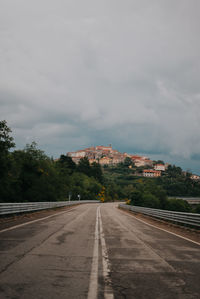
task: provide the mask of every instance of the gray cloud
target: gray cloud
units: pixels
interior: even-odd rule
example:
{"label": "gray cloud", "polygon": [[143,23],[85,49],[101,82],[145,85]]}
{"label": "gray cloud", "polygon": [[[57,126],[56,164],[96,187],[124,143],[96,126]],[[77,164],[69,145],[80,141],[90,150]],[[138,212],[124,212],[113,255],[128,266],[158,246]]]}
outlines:
{"label": "gray cloud", "polygon": [[118,149],[129,152],[163,155],[170,161],[181,161],[183,167],[189,167],[190,163],[195,171],[200,173],[200,165],[197,158],[200,150],[199,128],[200,124],[200,87],[199,83],[200,71],[200,39],[199,34],[200,4],[198,0],[181,0],[125,1],[113,0],[96,2],[92,1],[36,0],[31,3],[24,0],[14,1],[1,0],[0,16],[0,119],[6,119],[12,128],[18,148],[23,147],[25,143],[35,140],[50,154],[56,156],[67,151],[94,144],[112,143]]}

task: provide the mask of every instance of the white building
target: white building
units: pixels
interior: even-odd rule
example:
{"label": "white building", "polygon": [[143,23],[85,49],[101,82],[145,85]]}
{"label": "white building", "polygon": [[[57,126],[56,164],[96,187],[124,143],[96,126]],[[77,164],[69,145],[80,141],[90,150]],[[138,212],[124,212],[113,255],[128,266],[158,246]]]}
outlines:
{"label": "white building", "polygon": [[166,169],[165,165],[161,164],[156,164],[154,167],[155,170],[160,171],[165,171]]}
{"label": "white building", "polygon": [[200,176],[195,174],[192,174],[190,178],[193,180],[200,180]]}
{"label": "white building", "polygon": [[161,175],[161,171],[154,170],[150,169],[145,169],[147,170],[143,170],[143,176],[146,177],[160,177]]}
{"label": "white building", "polygon": [[86,156],[86,152],[84,151],[79,151],[75,152],[70,152],[66,154],[71,157],[82,158]]}

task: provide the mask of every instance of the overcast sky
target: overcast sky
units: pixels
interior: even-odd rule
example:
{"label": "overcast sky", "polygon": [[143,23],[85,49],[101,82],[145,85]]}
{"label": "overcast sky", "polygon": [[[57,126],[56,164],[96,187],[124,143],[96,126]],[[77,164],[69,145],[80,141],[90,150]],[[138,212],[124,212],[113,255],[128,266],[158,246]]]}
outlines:
{"label": "overcast sky", "polygon": [[86,0],[0,0],[0,119],[6,119],[13,132],[17,148],[21,148],[35,140],[41,149],[45,150],[47,154],[57,157],[61,154],[93,145],[107,145],[111,143],[115,149],[132,153],[141,153],[155,159],[164,158],[166,162],[171,162],[200,174],[200,4],[199,0]]}

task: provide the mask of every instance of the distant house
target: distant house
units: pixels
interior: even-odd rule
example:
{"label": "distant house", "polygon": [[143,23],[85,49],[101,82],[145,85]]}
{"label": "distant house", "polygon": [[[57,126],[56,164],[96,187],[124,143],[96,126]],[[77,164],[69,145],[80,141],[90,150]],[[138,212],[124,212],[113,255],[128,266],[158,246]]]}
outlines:
{"label": "distant house", "polygon": [[97,146],[96,145],[95,150],[99,151],[112,152],[113,151],[112,146]]}
{"label": "distant house", "polygon": [[146,165],[144,160],[140,159],[136,159],[135,158],[134,163],[136,167],[141,167]]}
{"label": "distant house", "polygon": [[68,152],[67,155],[73,158],[82,158],[86,156],[86,152],[82,150],[74,152]]}
{"label": "distant house", "polygon": [[97,160],[95,159],[89,159],[89,163],[91,164],[95,162],[97,162]]}
{"label": "distant house", "polygon": [[189,177],[193,180],[200,180],[200,176],[195,174],[193,174]]}
{"label": "distant house", "polygon": [[99,164],[102,165],[107,165],[111,164],[110,158],[106,157],[102,157],[99,161]]}
{"label": "distant house", "polygon": [[142,158],[132,159],[136,167],[151,166],[152,166],[152,161],[145,157],[140,157]]}
{"label": "distant house", "polygon": [[151,169],[146,169],[144,170],[143,171],[143,176],[146,177],[160,177],[161,175],[161,171],[159,171]]}
{"label": "distant house", "polygon": [[161,164],[157,164],[154,166],[154,170],[161,171],[165,171],[166,169],[165,165]]}

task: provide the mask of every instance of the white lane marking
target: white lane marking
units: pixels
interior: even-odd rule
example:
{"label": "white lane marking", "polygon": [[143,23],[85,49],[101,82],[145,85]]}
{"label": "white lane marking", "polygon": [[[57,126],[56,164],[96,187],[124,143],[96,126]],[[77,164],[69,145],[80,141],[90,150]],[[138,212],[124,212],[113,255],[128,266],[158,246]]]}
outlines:
{"label": "white lane marking", "polygon": [[[130,217],[133,217],[137,220],[152,227],[153,227],[166,232],[168,233],[176,236],[183,239],[198,245],[200,246],[200,243],[192,240],[188,238],[182,236],[172,232],[164,229],[162,228],[160,228],[151,224],[149,224],[149,223],[137,218],[137,216],[136,218],[133,214],[131,215],[127,213]],[[123,211],[123,209],[119,209],[122,211]]]}
{"label": "white lane marking", "polygon": [[69,211],[70,210],[70,211],[73,209],[71,209],[64,211],[65,212],[60,212],[49,216],[34,220],[21,224],[17,225],[1,230],[0,229],[0,233],[1,233],[15,229],[21,227],[26,226],[26,225],[38,222],[52,217],[63,214]]}
{"label": "white lane marking", "polygon": [[103,275],[105,283],[104,296],[105,299],[113,299],[114,297],[113,292],[111,287],[111,283],[109,275],[110,274],[109,263],[108,255],[105,240],[103,229],[102,221],[101,217],[100,208],[100,206],[98,212],[99,216],[100,232],[101,247],[102,249],[102,259],[103,271]]}
{"label": "white lane marking", "polygon": [[98,292],[98,264],[99,246],[99,228],[98,230],[99,224],[99,219],[98,215],[99,207],[97,207],[96,214],[96,223],[95,228],[94,245],[93,252],[92,265],[91,269],[89,286],[88,297],[86,298],[90,299],[94,299],[97,298]]}

